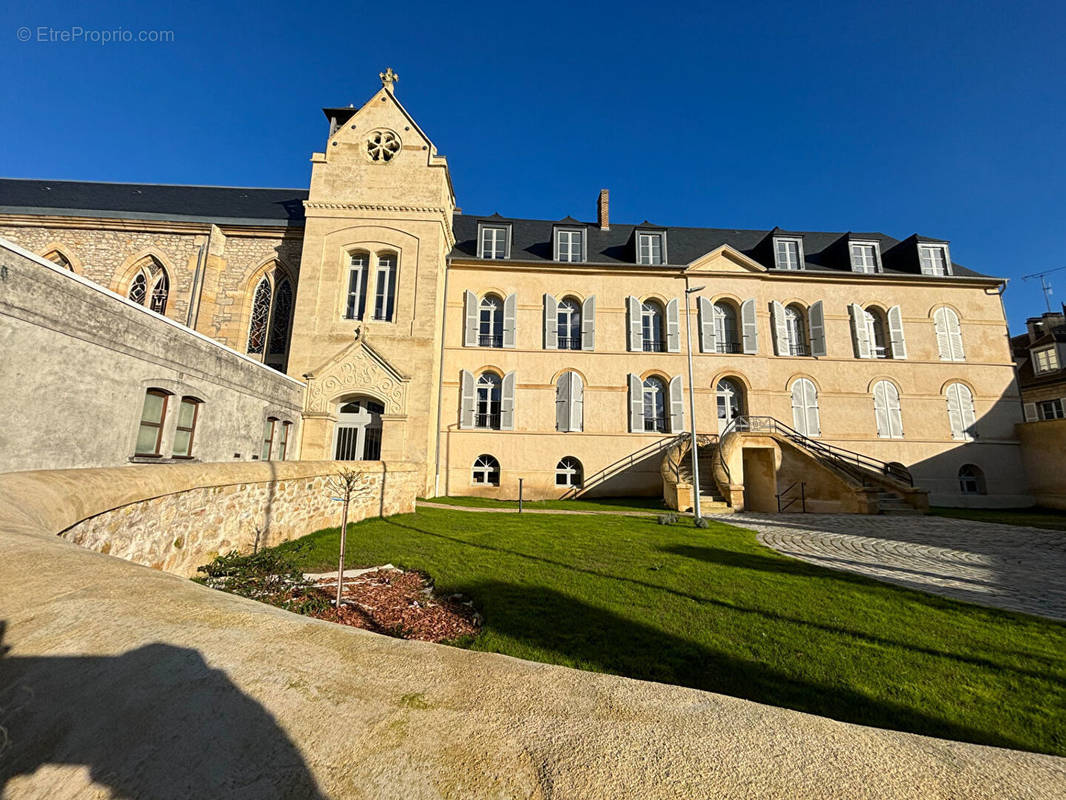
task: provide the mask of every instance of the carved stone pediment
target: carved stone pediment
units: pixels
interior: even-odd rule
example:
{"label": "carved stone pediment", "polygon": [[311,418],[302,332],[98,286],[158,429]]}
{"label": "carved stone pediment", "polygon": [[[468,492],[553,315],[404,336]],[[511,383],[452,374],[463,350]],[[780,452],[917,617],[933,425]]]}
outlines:
{"label": "carved stone pediment", "polygon": [[312,373],[309,381],[306,412],[313,414],[327,414],[335,411],[332,407],[344,395],[361,395],[375,398],[384,404],[386,415],[406,415],[407,385],[410,378],[399,372],[366,342],[365,338],[361,337]]}

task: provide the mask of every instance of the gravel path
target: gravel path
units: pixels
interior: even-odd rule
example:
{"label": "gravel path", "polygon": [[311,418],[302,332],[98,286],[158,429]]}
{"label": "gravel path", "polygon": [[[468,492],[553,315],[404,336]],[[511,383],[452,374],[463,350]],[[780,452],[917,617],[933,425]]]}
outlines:
{"label": "gravel path", "polygon": [[782,515],[736,514],[729,522],[756,531],[758,540],[779,553],[824,567],[847,571],[968,602],[1066,620],[1066,533],[1044,529],[924,516]]}

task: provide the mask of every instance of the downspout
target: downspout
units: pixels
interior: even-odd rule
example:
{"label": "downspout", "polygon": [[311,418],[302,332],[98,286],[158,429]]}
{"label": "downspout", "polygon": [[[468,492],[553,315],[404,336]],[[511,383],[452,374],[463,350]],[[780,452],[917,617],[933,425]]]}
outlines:
{"label": "downspout", "polygon": [[434,483],[434,497],[439,496],[441,457],[441,431],[443,388],[443,372],[445,348],[446,317],[447,309],[448,287],[451,256],[445,258],[445,275],[442,303],[440,347],[438,373],[438,394],[437,403],[436,426],[435,474]]}

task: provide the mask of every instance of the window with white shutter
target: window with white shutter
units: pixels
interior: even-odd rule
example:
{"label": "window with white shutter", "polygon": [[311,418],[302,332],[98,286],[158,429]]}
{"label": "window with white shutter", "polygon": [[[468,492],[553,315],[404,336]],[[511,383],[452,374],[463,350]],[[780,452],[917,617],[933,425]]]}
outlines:
{"label": "window with white shutter", "polygon": [[968,387],[960,383],[951,383],[946,390],[949,425],[953,439],[960,441],[972,441],[976,436],[976,416],[973,395]]}

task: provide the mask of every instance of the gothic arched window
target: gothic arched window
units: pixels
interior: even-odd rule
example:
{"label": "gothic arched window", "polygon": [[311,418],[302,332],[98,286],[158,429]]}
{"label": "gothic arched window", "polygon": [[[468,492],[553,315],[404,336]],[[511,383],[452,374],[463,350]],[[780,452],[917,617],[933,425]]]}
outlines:
{"label": "gothic arched window", "polygon": [[249,328],[247,350],[248,354],[263,354],[269,321],[272,291],[268,278],[264,276],[259,282],[255,291]]}
{"label": "gothic arched window", "polygon": [[271,316],[268,353],[272,355],[282,355],[287,352],[289,332],[293,305],[293,294],[291,282],[286,278],[282,278],[277,284]]}

